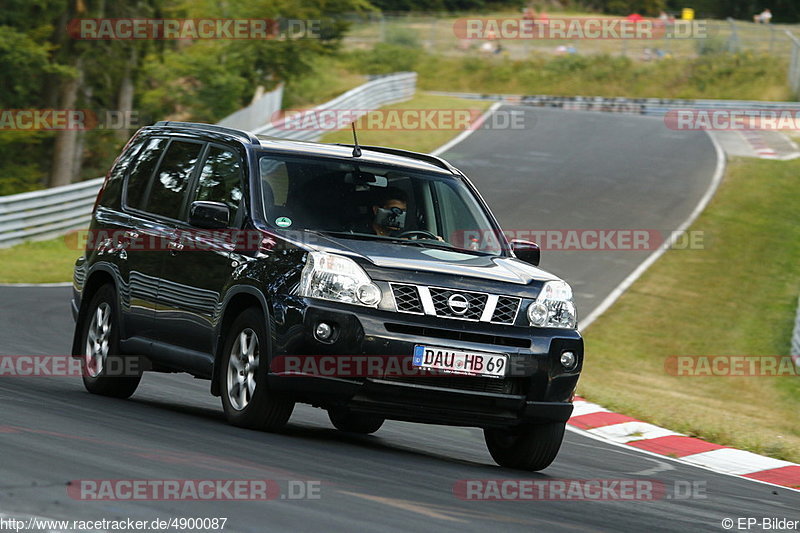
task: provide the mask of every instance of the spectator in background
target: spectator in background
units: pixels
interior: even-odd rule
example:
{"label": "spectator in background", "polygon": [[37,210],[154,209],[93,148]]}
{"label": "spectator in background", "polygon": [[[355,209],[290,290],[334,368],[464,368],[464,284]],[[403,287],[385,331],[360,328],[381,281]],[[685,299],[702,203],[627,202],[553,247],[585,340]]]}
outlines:
{"label": "spectator in background", "polygon": [[754,23],[769,24],[771,21],[772,15],[770,9],[767,8],[762,12],[760,14],[754,15]]}

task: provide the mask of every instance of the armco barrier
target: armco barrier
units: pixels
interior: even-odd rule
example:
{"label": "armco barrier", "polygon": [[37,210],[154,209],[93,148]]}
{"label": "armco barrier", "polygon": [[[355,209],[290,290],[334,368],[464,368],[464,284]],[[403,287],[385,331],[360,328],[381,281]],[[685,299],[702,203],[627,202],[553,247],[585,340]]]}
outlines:
{"label": "armco barrier", "polygon": [[271,120],[274,115],[281,110],[284,85],[280,84],[277,88],[272,91],[266,93],[255,99],[250,105],[235,112],[221,120],[218,124],[222,126],[250,131],[260,127]]}
{"label": "armco barrier", "polygon": [[[386,105],[410,99],[415,92],[417,76],[415,72],[393,74],[389,76],[378,77],[367,83],[353,89],[326,103],[314,108],[315,113],[326,110],[337,111],[348,110],[359,111],[354,116],[366,114],[367,110],[373,110]],[[255,130],[253,133],[296,140],[317,140],[330,130],[318,129],[288,129],[274,123]]]}
{"label": "armco barrier", "polygon": [[[87,226],[102,179],[98,178],[61,187],[0,197],[0,248],[7,247],[29,240],[41,240],[55,237],[73,229]],[[319,107],[323,109],[374,109],[387,104],[409,99],[413,96],[416,86],[416,73],[399,73],[375,78],[364,84]],[[306,140],[319,138],[324,132],[308,130],[300,131],[289,131],[269,125],[255,128],[255,132],[278,137]],[[263,111],[261,106],[268,105],[263,98],[253,104]],[[235,114],[224,120],[242,120],[242,116]]]}
{"label": "armco barrier", "polygon": [[0,247],[8,247],[29,240],[41,240],[55,237],[72,229],[85,227],[88,223],[97,193],[104,178],[97,178],[91,180],[56,188],[0,197]]}

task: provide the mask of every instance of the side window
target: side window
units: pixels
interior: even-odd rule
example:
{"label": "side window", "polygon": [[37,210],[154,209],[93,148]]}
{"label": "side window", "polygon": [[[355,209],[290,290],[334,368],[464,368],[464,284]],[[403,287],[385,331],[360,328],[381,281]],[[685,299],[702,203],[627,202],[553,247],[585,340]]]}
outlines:
{"label": "side window", "polygon": [[225,203],[230,209],[230,220],[234,221],[241,204],[243,194],[242,189],[243,171],[240,157],[232,150],[217,146],[211,146],[203,165],[199,179],[194,201],[209,201]]}
{"label": "side window", "polygon": [[145,209],[151,213],[175,219],[179,218],[188,190],[189,183],[203,147],[201,143],[173,140],[168,147],[150,187],[150,192]]}
{"label": "side window", "polygon": [[272,205],[285,206],[288,194],[289,184],[289,178],[287,166],[285,162],[262,157],[260,160],[260,172],[262,180],[269,189],[271,196],[264,190],[266,203],[268,210]]}
{"label": "side window", "polygon": [[162,138],[154,138],[149,140],[139,154],[139,155],[132,167],[128,178],[126,190],[126,204],[130,207],[137,209],[142,209],[144,197],[149,182],[159,158],[168,139]]}
{"label": "side window", "polygon": [[117,159],[109,175],[109,182],[118,180],[122,178],[128,169],[129,166],[144,143],[146,139],[139,138],[134,140],[122,154]]}

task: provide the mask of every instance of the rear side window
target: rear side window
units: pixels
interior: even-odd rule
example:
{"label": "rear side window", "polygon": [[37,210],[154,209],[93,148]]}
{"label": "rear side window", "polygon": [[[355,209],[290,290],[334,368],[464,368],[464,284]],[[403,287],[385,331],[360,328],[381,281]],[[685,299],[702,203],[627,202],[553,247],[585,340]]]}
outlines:
{"label": "rear side window", "polygon": [[242,199],[242,191],[243,171],[240,158],[233,150],[217,146],[211,146],[202,168],[194,201],[209,201],[225,203],[230,208],[230,220],[234,222]]}
{"label": "rear side window", "polygon": [[109,182],[121,179],[129,168],[132,161],[144,143],[144,139],[139,138],[132,141],[125,151],[120,155],[111,171],[109,175]]}
{"label": "rear side window", "polygon": [[163,149],[167,142],[166,138],[153,138],[148,141],[131,168],[126,187],[126,205],[136,209],[142,209],[144,205],[144,198],[146,193],[146,189]]}
{"label": "rear side window", "polygon": [[154,214],[178,220],[188,192],[188,186],[202,150],[204,144],[183,141],[173,140],[167,149],[152,182],[145,210]]}

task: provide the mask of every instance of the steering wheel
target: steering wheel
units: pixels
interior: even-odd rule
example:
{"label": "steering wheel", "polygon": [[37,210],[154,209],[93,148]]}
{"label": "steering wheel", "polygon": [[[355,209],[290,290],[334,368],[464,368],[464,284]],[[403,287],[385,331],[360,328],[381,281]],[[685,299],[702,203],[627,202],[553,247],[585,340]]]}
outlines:
{"label": "steering wheel", "polygon": [[438,237],[434,234],[426,230],[408,230],[410,231],[405,231],[399,234],[398,237],[403,238],[409,238],[413,236],[419,236],[432,239],[434,240],[438,240]]}

